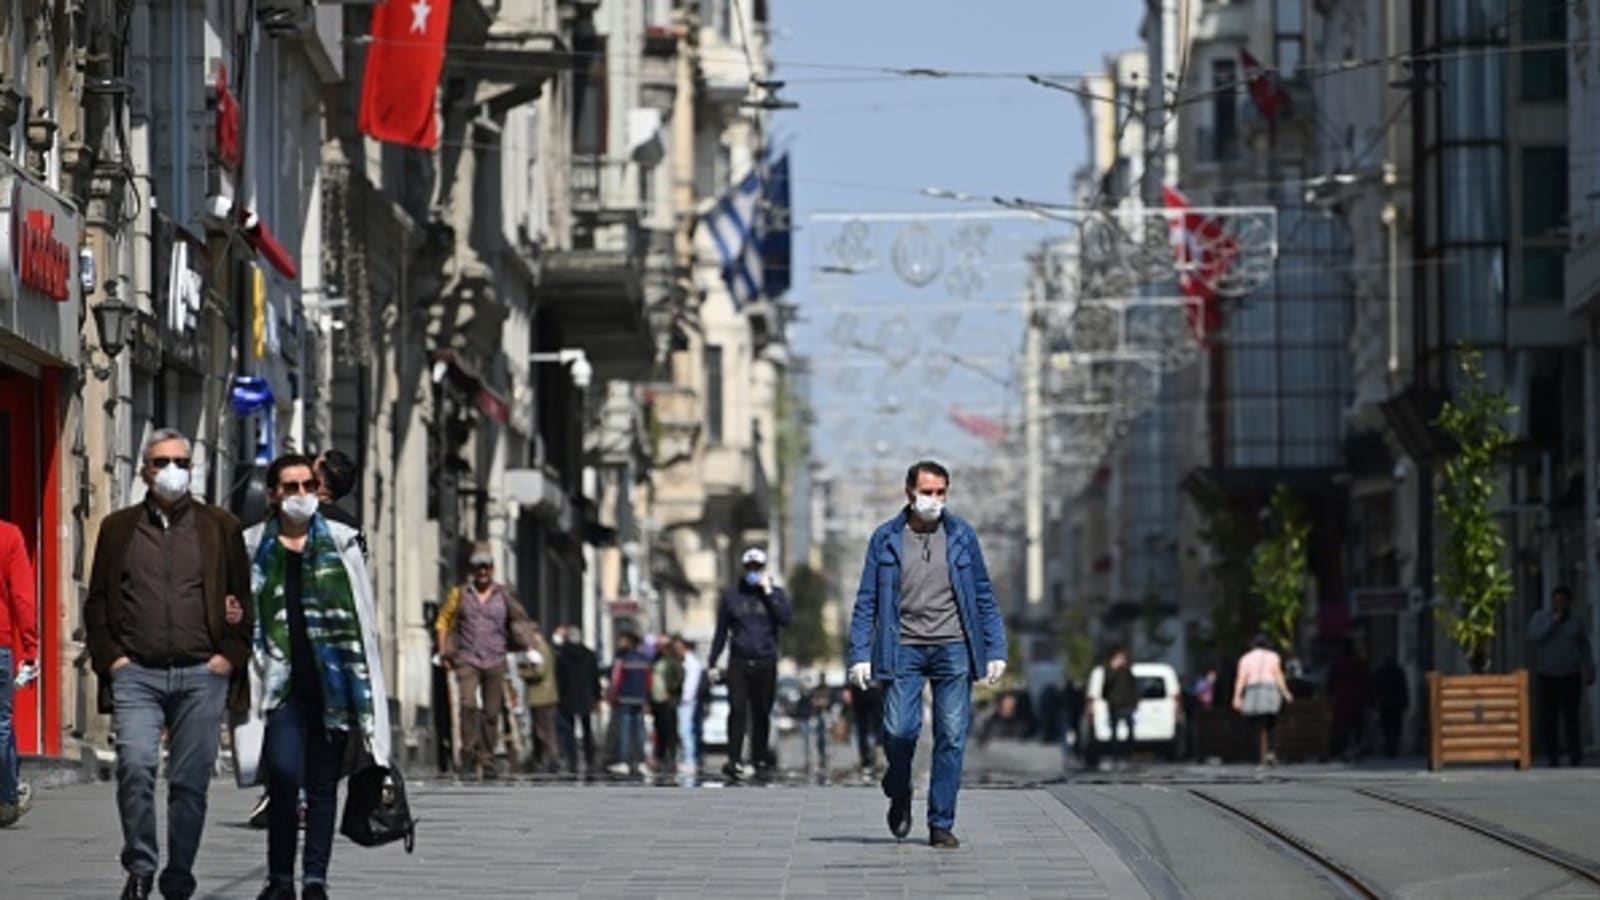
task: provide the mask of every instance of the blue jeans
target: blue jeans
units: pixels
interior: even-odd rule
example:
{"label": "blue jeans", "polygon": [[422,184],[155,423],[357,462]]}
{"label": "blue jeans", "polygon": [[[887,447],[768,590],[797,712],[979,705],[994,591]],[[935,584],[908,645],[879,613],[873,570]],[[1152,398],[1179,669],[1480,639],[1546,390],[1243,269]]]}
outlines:
{"label": "blue jeans", "polygon": [[293,691],[281,706],[267,715],[263,758],[268,787],[268,880],[284,886],[292,885],[297,845],[299,840],[298,803],[302,787],[306,797],[306,833],[302,864],[305,885],[326,884],[335,829],[337,788],[349,732],[325,730],[320,702],[305,703]]}
{"label": "blue jeans", "polygon": [[614,713],[617,725],[617,737],[616,760],[620,763],[625,763],[632,767],[637,767],[644,759],[644,728],[643,707],[639,705],[620,704],[615,707]]}
{"label": "blue jeans", "polygon": [[163,895],[189,896],[196,886],[192,871],[205,823],[208,789],[217,757],[229,678],[211,673],[204,664],[170,668],[147,668],[132,662],[110,674],[117,756],[117,797],[124,842],[120,863],[129,874],[154,876],[159,860],[155,791],[164,729],[169,739],[167,843],[169,858],[159,882]]}
{"label": "blue jeans", "polygon": [[893,680],[888,683],[884,699],[884,728],[888,767],[881,784],[884,792],[890,799],[911,793],[912,760],[921,728],[923,683],[932,682],[934,743],[927,817],[929,826],[948,830],[953,827],[964,757],[965,740],[971,724],[971,675],[966,644],[960,641],[936,645],[900,645]]}
{"label": "blue jeans", "polygon": [[677,710],[678,721],[677,721],[680,746],[680,764],[692,767],[698,766],[699,761],[697,739],[696,704],[690,702],[679,704]]}
{"label": "blue jeans", "polygon": [[13,690],[12,652],[10,648],[0,648],[0,804],[11,805],[18,803],[19,764],[13,720]]}

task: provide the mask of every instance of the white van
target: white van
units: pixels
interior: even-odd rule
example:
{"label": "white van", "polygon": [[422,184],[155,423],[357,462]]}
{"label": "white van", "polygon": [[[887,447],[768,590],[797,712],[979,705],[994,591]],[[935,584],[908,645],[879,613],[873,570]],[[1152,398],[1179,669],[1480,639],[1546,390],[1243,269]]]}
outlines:
{"label": "white van", "polygon": [[[1182,694],[1176,670],[1166,663],[1133,663],[1132,668],[1141,699],[1133,717],[1133,743],[1135,749],[1156,749],[1171,760],[1181,755]],[[1102,755],[1111,752],[1112,737],[1109,709],[1103,697],[1105,675],[1103,666],[1096,666],[1087,681],[1084,720],[1080,732],[1085,763],[1091,767],[1097,766]]]}

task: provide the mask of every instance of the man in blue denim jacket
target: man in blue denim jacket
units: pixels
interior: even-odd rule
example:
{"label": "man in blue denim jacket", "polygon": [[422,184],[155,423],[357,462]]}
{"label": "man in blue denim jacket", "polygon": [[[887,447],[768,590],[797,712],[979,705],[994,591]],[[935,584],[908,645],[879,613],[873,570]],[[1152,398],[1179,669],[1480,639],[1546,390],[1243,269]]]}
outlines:
{"label": "man in blue denim jacket", "polygon": [[884,723],[888,768],[881,785],[890,802],[888,825],[896,838],[905,838],[911,827],[911,763],[921,726],[923,685],[930,681],[933,689],[934,754],[927,814],[930,846],[949,849],[960,846],[952,831],[971,711],[971,684],[980,677],[995,685],[1003,677],[1008,654],[1004,626],[975,531],[967,522],[944,511],[950,479],[949,471],[937,462],[920,461],[909,468],[906,479],[907,507],[875,531],[869,543],[851,622],[848,678],[862,689],[871,681],[885,682]]}

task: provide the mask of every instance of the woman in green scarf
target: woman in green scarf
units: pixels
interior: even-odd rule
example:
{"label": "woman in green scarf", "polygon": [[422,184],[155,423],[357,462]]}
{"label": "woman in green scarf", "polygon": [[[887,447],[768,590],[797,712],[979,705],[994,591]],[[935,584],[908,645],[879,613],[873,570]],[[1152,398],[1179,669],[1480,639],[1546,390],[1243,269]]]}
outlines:
{"label": "woman in green scarf", "polygon": [[268,786],[268,880],[261,899],[294,898],[294,871],[298,840],[297,794],[306,793],[306,835],[302,862],[304,899],[324,898],[335,823],[337,788],[350,739],[364,741],[377,763],[388,764],[389,748],[385,693],[375,629],[370,586],[356,532],[318,513],[318,482],[310,457],[284,454],[271,464],[267,479],[274,515],[245,534],[252,561],[252,597],[256,612],[251,669],[253,707],[266,724],[259,753],[240,755],[257,761]]}

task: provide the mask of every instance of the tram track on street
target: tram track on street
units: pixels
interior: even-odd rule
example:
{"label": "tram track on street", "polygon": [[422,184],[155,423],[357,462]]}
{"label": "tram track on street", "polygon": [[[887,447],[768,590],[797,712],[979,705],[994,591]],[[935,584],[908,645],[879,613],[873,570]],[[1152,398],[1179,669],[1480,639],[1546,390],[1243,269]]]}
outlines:
{"label": "tram track on street", "polygon": [[1234,821],[1244,823],[1268,844],[1312,870],[1344,896],[1369,900],[1387,900],[1392,895],[1376,887],[1371,880],[1344,863],[1320,851],[1311,843],[1261,815],[1233,802],[1222,799],[1211,792],[1190,787],[1189,794],[1225,813]]}
{"label": "tram track on street", "polygon": [[1363,787],[1351,789],[1356,793],[1371,799],[1449,823],[1554,866],[1596,887],[1600,887],[1600,863],[1574,855],[1548,845],[1534,838],[1457,810],[1453,810],[1428,802],[1376,789]]}

